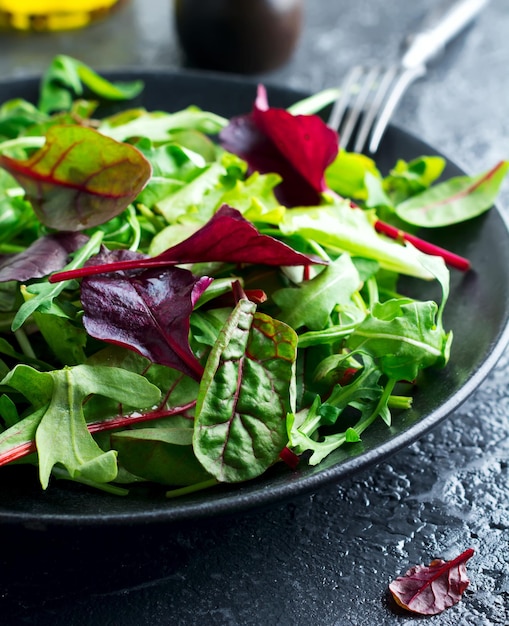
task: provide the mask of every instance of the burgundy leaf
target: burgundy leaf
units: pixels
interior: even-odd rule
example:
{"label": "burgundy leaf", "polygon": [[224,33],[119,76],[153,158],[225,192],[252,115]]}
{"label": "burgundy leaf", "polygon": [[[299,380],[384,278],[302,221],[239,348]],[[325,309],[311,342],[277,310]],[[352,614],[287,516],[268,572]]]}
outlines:
{"label": "burgundy leaf", "polygon": [[409,611],[423,615],[435,615],[458,603],[463,593],[468,586],[470,581],[467,576],[465,562],[474,555],[474,550],[470,548],[451,561],[444,561],[440,559],[433,560],[429,566],[418,565],[409,569],[403,577],[399,577],[390,584],[389,588],[397,604]]}
{"label": "burgundy leaf", "polygon": [[250,114],[234,117],[226,128],[221,131],[220,140],[224,148],[246,160],[252,170],[264,173],[273,172],[278,173],[283,179],[282,183],[276,187],[275,192],[280,202],[286,206],[302,206],[319,204],[321,191],[326,190],[324,175],[326,168],[332,163],[338,152],[338,137],[336,132],[331,129],[317,115],[294,115],[283,109],[269,107],[264,86],[260,85],[253,110]]}
{"label": "burgundy leaf", "polygon": [[146,257],[106,264],[88,265],[80,269],[60,273],[50,277],[50,283],[68,279],[123,270],[157,267],[167,267],[173,265],[206,262],[253,263],[278,266],[289,266],[317,264],[326,264],[323,260],[297,252],[287,245],[272,237],[260,234],[257,229],[236,210],[224,204],[205,225],[188,238],[155,257],[150,258]]}
{"label": "burgundy leaf", "polygon": [[[121,272],[83,280],[81,288],[81,297],[84,313],[83,322],[89,336],[134,350],[154,362],[172,367],[196,379],[201,377],[203,368],[189,347],[190,315],[197,300],[213,279],[206,277],[198,278],[186,269],[170,267],[165,269],[156,268],[130,274]],[[144,256],[130,251],[103,252],[99,255],[104,260],[130,259]]]}
{"label": "burgundy leaf", "polygon": [[5,256],[0,259],[0,282],[15,281],[26,281],[33,278],[39,278],[61,269],[66,265],[69,254],[83,246],[89,238],[85,235],[78,233],[63,232],[44,236],[39,238],[21,253]]}
{"label": "burgundy leaf", "polygon": [[281,266],[309,265],[323,262],[315,257],[311,257],[298,252],[287,245],[272,237],[260,234],[253,224],[244,218],[239,211],[224,204],[209,221],[208,223],[184,241],[174,246],[155,258],[168,262],[177,263],[214,262],[245,263]]}

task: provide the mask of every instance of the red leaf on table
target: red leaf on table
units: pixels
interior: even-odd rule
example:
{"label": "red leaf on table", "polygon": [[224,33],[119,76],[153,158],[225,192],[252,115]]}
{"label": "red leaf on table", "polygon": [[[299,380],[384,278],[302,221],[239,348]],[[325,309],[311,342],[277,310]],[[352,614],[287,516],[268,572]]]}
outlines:
{"label": "red leaf on table", "polygon": [[253,224],[244,218],[238,210],[224,204],[206,224],[189,237],[155,257],[142,257],[98,264],[88,264],[83,268],[55,274],[48,279],[53,282],[97,274],[143,268],[163,268],[175,265],[203,262],[248,263],[278,266],[304,266],[314,264],[327,264],[322,259],[300,253],[284,243],[270,236],[260,234]]}
{"label": "red leaf on table", "polygon": [[284,179],[275,189],[276,196],[284,206],[303,206],[319,204],[321,192],[326,190],[324,172],[338,154],[338,134],[328,127],[321,118],[315,115],[293,115],[284,109],[269,107],[264,86],[259,85],[257,97],[251,114],[234,117],[226,128],[221,131],[220,140],[224,148],[246,160],[252,170],[264,173],[273,172],[277,173]]}
{"label": "red leaf on table", "polygon": [[[85,328],[90,336],[113,344],[120,345],[137,352],[156,363],[172,367],[196,379],[200,379],[203,368],[189,346],[190,315],[197,300],[213,279],[206,277],[197,277],[187,270],[173,267],[163,269],[155,268],[129,274],[119,272],[86,279],[81,284],[81,300],[85,314],[83,320]],[[101,252],[100,259],[105,262],[144,256],[133,252],[117,250]]]}
{"label": "red leaf on table", "polygon": [[438,559],[432,561],[429,566],[417,565],[408,570],[403,577],[399,577],[388,586],[397,604],[406,610],[423,615],[435,615],[458,603],[470,582],[467,576],[465,562],[473,556],[474,550],[469,548],[453,560],[445,561]]}

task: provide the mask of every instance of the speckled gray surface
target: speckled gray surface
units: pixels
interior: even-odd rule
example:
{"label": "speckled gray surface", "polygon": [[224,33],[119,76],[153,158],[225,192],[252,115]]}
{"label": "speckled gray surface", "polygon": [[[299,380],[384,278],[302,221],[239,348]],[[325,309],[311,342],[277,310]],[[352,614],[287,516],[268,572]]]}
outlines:
{"label": "speckled gray surface", "polygon": [[[250,625],[301,624],[373,626],[421,624],[422,620],[397,610],[387,596],[387,584],[410,566],[437,557],[450,558],[471,545],[477,552],[467,568],[472,582],[461,603],[441,616],[426,619],[426,625],[501,626],[509,624],[509,394],[506,383],[509,372],[508,352],[474,395],[437,429],[384,463],[341,483],[278,506],[232,518],[167,528],[146,526],[103,530],[77,529],[50,532],[5,527],[2,540],[0,606],[3,624],[99,625],[182,624]],[[477,24],[434,65],[426,79],[414,84],[398,111],[395,123],[425,139],[469,171],[479,171],[509,156],[509,11],[504,0],[493,0]],[[285,67],[261,77],[265,82],[315,90],[336,84],[351,64],[373,58],[393,59],[405,30],[415,26],[422,13],[436,2],[308,0],[303,34],[295,55]],[[28,37],[5,35],[0,36],[0,76],[16,76],[43,70],[55,53],[70,53],[99,69],[132,66],[180,68],[183,61],[172,29],[170,0],[131,0],[112,18],[79,33]],[[509,191],[505,184],[500,203],[508,205]]]}

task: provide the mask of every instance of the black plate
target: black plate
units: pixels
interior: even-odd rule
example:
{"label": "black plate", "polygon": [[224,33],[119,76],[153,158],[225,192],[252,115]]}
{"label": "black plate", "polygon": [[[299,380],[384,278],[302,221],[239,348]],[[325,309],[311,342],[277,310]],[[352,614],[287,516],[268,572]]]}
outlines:
{"label": "black plate", "polygon": [[[445,314],[446,328],[453,328],[454,338],[450,363],[444,371],[427,374],[425,381],[416,394],[413,408],[397,417],[390,429],[379,421],[364,434],[362,443],[336,451],[316,467],[301,467],[294,473],[280,463],[260,479],[238,486],[217,488],[175,501],[167,501],[161,491],[136,490],[125,499],[93,491],[71,483],[53,482],[46,492],[41,491],[33,467],[0,468],[0,521],[26,525],[41,524],[127,524],[189,520],[237,512],[272,503],[318,489],[328,483],[335,482],[378,462],[411,443],[435,426],[458,407],[480,384],[501,355],[509,337],[509,234],[503,218],[496,208],[488,213],[465,224],[423,234],[427,238],[470,259],[474,269],[468,273],[452,272],[451,296]],[[146,87],[138,102],[147,108],[174,111],[192,104],[228,116],[250,111],[255,94],[256,84],[245,80],[208,74],[134,71],[110,73],[111,78],[122,79],[143,78]],[[390,127],[379,150],[378,165],[385,172],[400,158],[406,159],[439,153],[418,139],[396,128]],[[38,81],[31,78],[0,82],[0,103],[15,96],[37,101]],[[268,85],[269,100],[272,106],[288,106],[306,94]],[[418,282],[415,294],[422,298],[439,296],[426,283]],[[445,177],[461,174],[460,169],[449,162]]]}

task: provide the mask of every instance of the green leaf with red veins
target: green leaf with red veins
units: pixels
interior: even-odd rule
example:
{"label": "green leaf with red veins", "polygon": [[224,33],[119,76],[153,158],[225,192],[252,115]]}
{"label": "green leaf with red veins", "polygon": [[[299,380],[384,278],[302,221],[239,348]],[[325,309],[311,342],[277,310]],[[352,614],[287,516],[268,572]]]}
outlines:
{"label": "green leaf with red veins", "polygon": [[412,197],[396,206],[396,214],[403,220],[411,224],[424,227],[440,227],[455,224],[476,217],[489,209],[495,201],[501,185],[505,178],[509,169],[509,161],[502,161],[491,169],[475,177],[462,176],[454,178],[433,186],[419,194]]}
{"label": "green leaf with red veins", "polygon": [[286,417],[291,408],[297,340],[297,335],[289,326],[264,314],[257,313],[255,305],[246,299],[241,299],[224,326],[215,345],[210,354],[201,383],[198,395],[193,445],[196,456],[208,472],[221,482],[236,482],[250,479],[260,475],[277,460],[288,439],[286,429]]}
{"label": "green leaf with red veins", "polygon": [[48,131],[45,145],[25,160],[17,160],[0,154],[0,166],[9,172],[25,190],[26,195],[40,221],[46,226],[57,230],[78,231],[104,223],[120,214],[139,194],[151,176],[151,165],[141,152],[131,145],[120,143],[102,135],[93,129],[80,126],[53,126]]}

